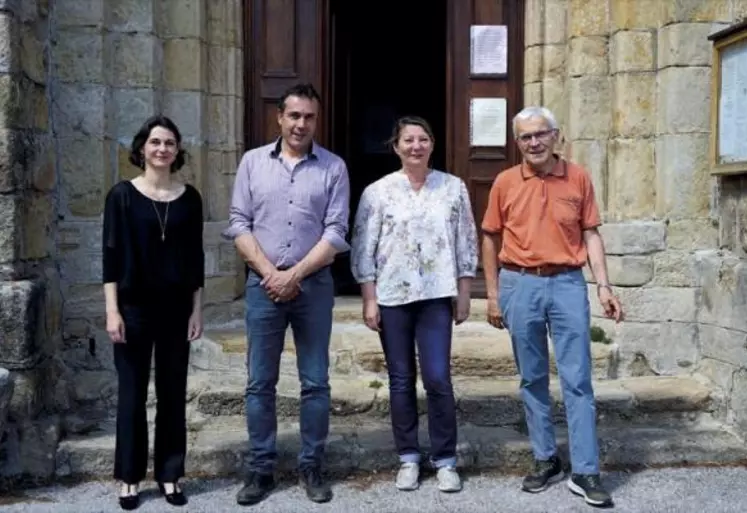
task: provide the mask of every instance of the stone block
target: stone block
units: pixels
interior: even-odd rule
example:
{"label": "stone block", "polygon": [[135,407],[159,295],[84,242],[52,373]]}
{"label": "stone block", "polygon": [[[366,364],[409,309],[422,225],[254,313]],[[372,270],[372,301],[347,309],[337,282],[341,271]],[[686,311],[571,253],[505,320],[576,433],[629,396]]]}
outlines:
{"label": "stone block", "polygon": [[709,151],[709,134],[690,133],[692,134],[662,135],[657,139],[656,146],[657,163],[656,210],[658,216],[674,218],[693,217],[708,217],[711,195],[703,192],[709,191],[711,178],[708,159]]}
{"label": "stone block", "polygon": [[[203,145],[190,145],[188,144],[183,146],[187,153],[186,164],[180,172],[180,176],[188,183],[192,184],[203,195],[203,205],[206,204],[205,190],[208,185],[208,180],[213,177],[207,175],[208,168],[207,165],[207,148]],[[203,215],[207,215],[206,211]]]}
{"label": "stone block", "polygon": [[611,31],[638,29],[657,29],[661,23],[661,12],[659,0],[616,0],[610,2]]}
{"label": "stone block", "polygon": [[174,92],[168,91],[163,94],[164,110],[164,114],[170,117],[177,125],[181,133],[185,143],[199,143],[206,139],[207,119],[206,115],[207,103],[206,96],[199,92]]}
{"label": "stone block", "polygon": [[726,362],[743,368],[747,367],[747,332],[710,325],[700,325],[700,339],[701,349],[703,356]]}
{"label": "stone block", "polygon": [[107,27],[112,31],[128,33],[154,33],[155,29],[155,5],[162,2],[150,0],[117,0],[113,2],[106,2],[105,18],[107,23]]}
{"label": "stone block", "polygon": [[8,74],[2,74],[0,77],[0,128],[20,128],[21,123],[20,119],[23,113],[22,106],[25,102],[18,79],[14,75]]}
{"label": "stone block", "polygon": [[208,32],[207,31],[208,39],[211,45],[234,47],[242,47],[242,32],[243,20],[241,3],[234,0],[211,0],[206,2],[207,6]]}
{"label": "stone block", "polygon": [[596,201],[601,211],[606,210],[607,206],[608,159],[607,141],[589,140],[582,140],[572,142],[573,160],[585,168],[591,177],[594,189]]}
{"label": "stone block", "polygon": [[61,181],[67,212],[76,217],[89,217],[98,216],[102,213],[105,194],[112,185],[112,172],[109,153],[110,143],[104,140],[90,137],[88,138],[68,138],[60,140],[60,146],[66,150],[60,152],[60,165]]}
{"label": "stone block", "polygon": [[22,203],[20,195],[0,195],[0,264],[14,263],[20,257],[21,245]]}
{"label": "stone block", "polygon": [[64,221],[59,223],[57,237],[57,246],[59,250],[64,251],[88,250],[94,252],[100,252],[102,249],[102,226],[100,222],[84,221]]}
{"label": "stone block", "polygon": [[[211,221],[227,220],[230,205],[234,180],[234,175],[230,174],[218,174],[211,171],[211,176],[208,182],[207,193],[208,217]],[[209,167],[207,169],[213,170],[213,168]]]}
{"label": "stone block", "polygon": [[747,332],[747,283],[747,266],[743,260],[733,255],[723,254],[719,251],[712,250],[696,252],[696,264],[697,274],[700,280],[701,294],[700,300],[701,306],[698,313],[698,322],[738,331]]}
{"label": "stone block", "polygon": [[[685,323],[695,323],[698,315],[698,292],[697,288],[665,287],[614,287],[615,292],[621,302],[625,317],[625,322],[658,323],[674,322]],[[604,317],[604,313],[598,301],[591,300],[591,309],[593,317]],[[590,298],[596,298],[596,285],[589,285]]]}
{"label": "stone block", "polygon": [[121,89],[117,88],[112,90],[109,122],[107,124],[107,135],[113,139],[129,146],[134,136],[146,120],[159,111],[158,99],[156,91],[150,88],[127,88]]}
{"label": "stone block", "polygon": [[747,18],[747,0],[734,0],[733,7],[733,20],[742,20]]}
{"label": "stone block", "polygon": [[49,107],[46,88],[42,85],[33,82],[25,78],[21,82],[21,98],[23,99],[22,110],[18,125],[23,128],[33,129],[43,131],[49,130]]}
{"label": "stone block", "polygon": [[543,47],[543,57],[542,61],[543,71],[543,76],[545,79],[560,78],[564,78],[567,72],[567,64],[566,62],[567,48],[565,44],[548,44]]}
{"label": "stone block", "polygon": [[[238,96],[243,96],[243,84],[242,75],[244,67],[242,50],[238,48],[211,46],[208,53],[208,70],[209,90],[211,94]],[[541,58],[537,65],[541,65]]]}
{"label": "stone block", "polygon": [[242,284],[237,284],[238,280],[233,276],[214,276],[205,279],[204,300],[206,304],[226,303],[232,301],[238,297],[241,292]]}
{"label": "stone block", "polygon": [[22,281],[0,281],[0,366],[13,370],[21,370],[33,368],[43,355],[44,345],[44,324],[45,284],[41,281],[24,280]]}
{"label": "stone block", "polygon": [[570,96],[569,103],[569,134],[571,139],[606,139],[610,133],[611,121],[611,103],[610,78],[603,76],[586,76],[569,78],[569,92]]}
{"label": "stone block", "polygon": [[570,40],[570,48],[568,72],[571,76],[598,75],[607,75],[609,71],[608,48],[608,38],[604,36],[584,36],[574,38]]}
{"label": "stone block", "polygon": [[613,103],[612,129],[614,135],[628,138],[648,136],[655,134],[656,112],[656,74],[652,72],[642,73],[621,73],[614,76],[613,81],[614,98]]}
{"label": "stone block", "polygon": [[26,132],[25,137],[27,143],[25,146],[26,176],[26,180],[33,189],[44,192],[51,192],[57,187],[56,178],[57,178],[55,166],[56,161],[53,135],[48,133]]}
{"label": "stone block", "polygon": [[721,22],[728,23],[732,21],[731,4],[730,0],[674,0],[665,2],[657,2],[661,9],[661,20],[663,25],[667,25],[678,22]]}
{"label": "stone block", "polygon": [[159,14],[158,22],[159,28],[159,34],[166,37],[175,37],[207,39],[207,31],[208,9],[207,4],[211,3],[211,0],[165,0],[156,3]]}
{"label": "stone block", "polygon": [[709,67],[674,67],[661,70],[658,75],[658,85],[657,96],[659,103],[657,126],[657,133],[675,133],[708,132],[710,128],[710,100],[711,72]]}
{"label": "stone block", "polygon": [[102,284],[103,264],[101,254],[93,251],[80,250],[78,251],[59,251],[58,256],[61,276],[66,282],[80,285],[87,284]]}
{"label": "stone block", "polygon": [[[543,55],[545,46],[533,46],[527,48],[524,53],[524,82],[535,82],[543,80]],[[216,71],[220,73],[223,68],[224,64],[219,61],[223,48],[221,47],[210,47],[210,76],[211,84],[210,91],[214,94],[229,94],[218,89],[226,89],[221,86],[222,77],[214,77]],[[214,71],[214,66],[219,69]]]}
{"label": "stone block", "polygon": [[693,219],[671,220],[667,227],[667,245],[669,249],[686,250],[690,251],[695,250],[704,250],[719,247],[719,229],[718,222],[709,218],[691,218]]}
{"label": "stone block", "polygon": [[612,73],[631,71],[650,71],[655,69],[655,37],[651,31],[632,31],[622,30],[612,35],[610,40],[611,52],[610,66]]}
{"label": "stone block", "polygon": [[654,213],[656,198],[656,166],[654,150],[654,142],[650,139],[616,139],[610,142],[609,157],[608,200],[608,212],[615,220],[649,218]]}
{"label": "stone block", "polygon": [[666,226],[663,222],[649,221],[630,221],[632,222],[604,224],[600,229],[605,245],[606,253],[610,255],[641,255],[666,250]]}
{"label": "stone block", "polygon": [[677,23],[660,28],[658,34],[657,57],[659,69],[674,66],[710,66],[712,62],[712,43],[707,39],[708,35],[726,26],[722,24],[686,23]]}
{"label": "stone block", "polygon": [[118,145],[116,150],[117,152],[117,164],[116,177],[115,181],[124,180],[130,180],[136,177],[142,173],[142,170],[138,167],[134,166],[129,160],[130,152],[130,146]]}
{"label": "stone block", "polygon": [[50,194],[37,192],[28,192],[24,198],[22,210],[23,214],[23,224],[21,228],[23,235],[21,257],[25,260],[35,260],[49,257],[52,253],[53,245],[52,232],[56,217],[54,197]]}
{"label": "stone block", "polygon": [[106,43],[109,50],[110,60],[108,64],[111,75],[110,85],[117,87],[152,87],[158,85],[161,78],[163,58],[160,42],[154,36],[147,34],[111,33],[106,36]]}
{"label": "stone block", "polygon": [[55,129],[58,137],[74,137],[87,136],[103,138],[105,129],[106,107],[108,96],[108,89],[102,85],[64,84],[60,83],[53,90],[53,109],[55,117]]}
{"label": "stone block", "polygon": [[608,273],[608,277],[611,284],[618,286],[626,287],[641,286],[646,284],[652,279],[654,271],[654,264],[651,256],[621,255],[610,255],[607,259]]}
{"label": "stone block", "polygon": [[658,253],[653,256],[654,272],[654,276],[651,285],[661,287],[695,287],[698,283],[696,272],[695,258],[691,251],[675,250],[668,250],[663,252]]}
{"label": "stone block", "polygon": [[14,392],[9,405],[8,413],[9,419],[16,422],[36,418],[40,412],[43,406],[44,399],[43,394],[45,386],[45,375],[39,367],[29,369],[12,371],[11,376],[13,383]]}
{"label": "stone block", "polygon": [[87,27],[102,28],[104,24],[104,2],[101,0],[55,0],[55,21],[58,27],[62,28],[69,27]]}
{"label": "stone block", "polygon": [[14,22],[14,18],[10,13],[0,12],[0,73],[9,73],[17,71],[19,67],[18,57],[19,39],[18,25]]}
{"label": "stone block", "polygon": [[527,49],[534,46],[538,46],[544,44],[545,40],[544,35],[544,9],[546,2],[545,0],[526,0],[525,5],[525,45]]}
{"label": "stone block", "polygon": [[544,15],[543,19],[544,23],[544,44],[565,44],[568,32],[568,0],[544,0]]}
{"label": "stone block", "polygon": [[86,30],[79,28],[73,29],[63,29],[58,32],[52,47],[52,56],[53,72],[56,78],[64,82],[74,82],[104,84],[107,80],[107,67],[104,62],[104,36],[100,31],[93,29]]}
{"label": "stone block", "polygon": [[235,97],[210,95],[207,100],[208,108],[208,140],[213,148],[229,150],[235,148],[237,143],[236,135],[237,118],[242,116],[243,111],[236,111]]}
{"label": "stone block", "polygon": [[733,375],[733,383],[732,392],[730,400],[730,409],[737,426],[743,433],[747,432],[747,369],[738,369]]}
{"label": "stone block", "polygon": [[14,383],[11,378],[11,374],[6,368],[0,368],[0,433],[5,433],[5,428],[10,401],[14,390]]}
{"label": "stone block", "polygon": [[164,65],[163,74],[164,86],[170,90],[201,91],[207,89],[208,81],[207,65],[208,59],[206,45],[199,39],[178,39],[166,39],[163,44],[163,61]]}
{"label": "stone block", "polygon": [[528,83],[524,85],[523,97],[525,106],[532,105],[542,105],[542,82],[536,82],[534,83]]}
{"label": "stone block", "polygon": [[0,193],[6,193],[15,192],[23,186],[24,174],[23,162],[27,145],[25,144],[27,140],[25,134],[19,131],[8,129],[0,129]]}
{"label": "stone block", "polygon": [[697,370],[698,374],[707,378],[715,385],[727,396],[731,393],[733,386],[733,376],[738,368],[734,365],[716,360],[703,356],[700,361],[700,364]]}
{"label": "stone block", "polygon": [[[626,320],[616,326],[613,321],[605,319],[592,320],[606,331],[618,348],[618,378],[632,377],[646,375],[675,375],[690,374],[700,362],[700,353],[698,343],[698,325],[694,323],[666,322],[638,322]],[[623,309],[626,310],[626,303],[622,303]]]}
{"label": "stone block", "polygon": [[571,37],[580,36],[606,36],[609,32],[609,23],[610,19],[609,6],[610,2],[594,0],[569,0],[569,15],[570,33]]}

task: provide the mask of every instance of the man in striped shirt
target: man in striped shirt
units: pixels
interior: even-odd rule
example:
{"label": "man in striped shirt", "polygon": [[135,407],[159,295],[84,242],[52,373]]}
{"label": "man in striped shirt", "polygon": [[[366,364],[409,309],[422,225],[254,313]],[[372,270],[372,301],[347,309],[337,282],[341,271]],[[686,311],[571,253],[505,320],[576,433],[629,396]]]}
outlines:
{"label": "man in striped shirt", "polygon": [[290,88],[279,100],[277,116],[282,135],[276,142],[245,152],[237,170],[226,236],[233,239],[237,249],[249,268],[246,285],[246,324],[248,336],[246,410],[251,451],[251,461],[245,484],[236,497],[240,505],[254,504],[264,499],[275,486],[273,474],[277,460],[276,441],[277,423],[275,393],[286,330],[290,323],[293,332],[301,384],[300,426],[302,445],[298,460],[301,480],[311,501],[328,502],[333,494],[321,474],[321,465],[329,427],[330,393],[328,375],[334,287],[330,266],[336,254],[349,249],[346,239],[349,217],[349,180],[346,165],[341,158],[318,145],[313,141],[320,107],[320,97],[311,85],[303,84]]}

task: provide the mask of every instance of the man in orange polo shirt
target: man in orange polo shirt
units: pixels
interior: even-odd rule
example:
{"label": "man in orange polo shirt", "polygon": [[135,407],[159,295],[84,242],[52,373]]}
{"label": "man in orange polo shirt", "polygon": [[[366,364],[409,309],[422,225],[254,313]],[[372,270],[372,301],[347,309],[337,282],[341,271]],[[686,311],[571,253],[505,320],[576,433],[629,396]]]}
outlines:
{"label": "man in orange polo shirt", "polygon": [[510,333],[515,358],[521,377],[521,392],[525,407],[527,427],[535,459],[535,470],[523,480],[522,490],[536,493],[564,477],[563,466],[557,453],[549,389],[548,332],[552,338],[568,422],[572,473],[568,483],[570,490],[595,506],[612,506],[612,500],[600,480],[595,401],[592,387],[590,337],[590,309],[586,283],[582,270],[587,260],[596,279],[598,298],[607,316],[620,322],[622,310],[608,283],[603,241],[598,230],[601,222],[590,177],[584,169],[552,153],[558,137],[557,121],[549,109],[528,106],[513,119],[514,137],[523,156],[523,163],[499,174],[491,189],[482,227],[485,234],[482,247],[484,269],[488,293],[488,322],[499,329],[505,326]]}

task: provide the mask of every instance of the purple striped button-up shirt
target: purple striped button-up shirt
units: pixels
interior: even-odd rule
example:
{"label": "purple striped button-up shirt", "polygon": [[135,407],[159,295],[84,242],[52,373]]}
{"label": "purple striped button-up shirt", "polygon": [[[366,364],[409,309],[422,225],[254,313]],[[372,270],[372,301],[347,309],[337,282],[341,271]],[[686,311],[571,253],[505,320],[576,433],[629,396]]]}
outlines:
{"label": "purple striped button-up shirt", "polygon": [[244,154],[237,170],[229,213],[229,227],[224,233],[225,237],[232,239],[244,233],[251,233],[255,237],[268,259],[278,268],[287,268],[296,264],[322,239],[326,240],[339,252],[350,250],[345,238],[348,232],[350,187],[346,165],[341,158],[318,145],[313,143],[311,152],[294,166],[282,159],[279,141],[249,151]]}

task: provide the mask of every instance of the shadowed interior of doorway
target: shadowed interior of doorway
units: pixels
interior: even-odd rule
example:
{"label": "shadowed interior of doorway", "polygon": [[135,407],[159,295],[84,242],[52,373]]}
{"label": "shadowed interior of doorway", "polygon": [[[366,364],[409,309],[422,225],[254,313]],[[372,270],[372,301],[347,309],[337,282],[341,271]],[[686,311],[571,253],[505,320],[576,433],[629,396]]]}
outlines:
{"label": "shadowed interior of doorway", "polygon": [[[331,56],[332,118],[331,135],[332,149],[346,160],[351,181],[351,199],[350,234],[361,194],[367,185],[399,168],[399,160],[387,143],[396,119],[407,114],[424,117],[432,126],[436,140],[432,161],[433,168],[444,170],[445,157],[447,8],[445,0],[381,0],[374,2],[352,2],[348,0],[332,0],[330,14],[332,41]],[[337,295],[359,295],[360,291],[350,272],[349,252],[336,258],[333,268]]]}

